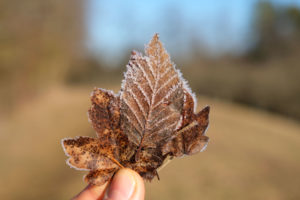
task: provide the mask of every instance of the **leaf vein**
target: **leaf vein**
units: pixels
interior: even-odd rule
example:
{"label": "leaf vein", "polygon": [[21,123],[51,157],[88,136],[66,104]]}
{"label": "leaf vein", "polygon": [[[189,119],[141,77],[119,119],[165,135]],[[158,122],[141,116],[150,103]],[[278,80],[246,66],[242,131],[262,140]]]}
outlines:
{"label": "leaf vein", "polygon": [[138,117],[136,113],[137,112],[133,112],[135,111],[128,105],[130,105],[127,101],[127,99],[123,97],[124,102],[127,106],[131,112],[132,112],[136,119],[136,120],[138,123],[140,127],[140,129],[138,130],[140,134],[142,134],[143,124]]}

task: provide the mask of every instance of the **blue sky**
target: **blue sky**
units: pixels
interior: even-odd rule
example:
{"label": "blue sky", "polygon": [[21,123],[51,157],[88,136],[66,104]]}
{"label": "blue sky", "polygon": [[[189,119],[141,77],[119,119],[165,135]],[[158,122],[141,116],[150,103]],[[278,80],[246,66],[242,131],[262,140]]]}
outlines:
{"label": "blue sky", "polygon": [[[228,51],[234,52],[243,50],[251,32],[250,28],[253,10],[256,3],[260,0],[206,0],[196,1],[188,0],[184,1],[170,0],[154,0],[150,1],[134,0],[129,1],[113,0],[108,1],[94,0],[88,0],[86,16],[87,34],[86,43],[88,48],[93,52],[97,54],[103,54],[110,59],[115,56],[121,55],[125,50],[135,48],[143,49],[143,45],[147,43],[155,32],[160,33],[161,39],[171,54],[186,50],[191,45],[196,42],[198,44],[208,52],[217,53]],[[300,0],[272,0],[277,5],[285,5],[296,4],[300,6]]]}

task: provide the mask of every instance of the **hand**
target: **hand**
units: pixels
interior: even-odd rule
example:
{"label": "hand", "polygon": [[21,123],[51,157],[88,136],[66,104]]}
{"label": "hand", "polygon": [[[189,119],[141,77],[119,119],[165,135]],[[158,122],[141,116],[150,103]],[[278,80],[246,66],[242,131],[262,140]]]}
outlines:
{"label": "hand", "polygon": [[138,173],[130,169],[120,169],[114,176],[109,186],[107,183],[101,186],[93,186],[89,185],[81,192],[77,196],[72,199],[75,200],[144,200],[145,189],[143,180]]}

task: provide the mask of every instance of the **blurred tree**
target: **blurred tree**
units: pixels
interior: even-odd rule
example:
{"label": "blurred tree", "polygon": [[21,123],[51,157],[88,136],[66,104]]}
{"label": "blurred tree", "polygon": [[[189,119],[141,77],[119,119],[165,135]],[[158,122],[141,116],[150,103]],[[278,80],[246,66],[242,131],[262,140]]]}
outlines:
{"label": "blurred tree", "polygon": [[83,5],[82,1],[76,0],[71,3],[69,1],[49,0],[40,1],[30,0],[25,1],[9,0],[0,2],[0,97],[0,105],[5,105],[1,108],[6,110],[19,101],[23,101],[47,87],[51,84],[58,84],[62,82],[65,76],[66,71],[70,68],[70,63],[79,56],[82,50],[82,43],[84,35],[83,28]]}
{"label": "blurred tree", "polygon": [[259,61],[274,57],[279,57],[291,56],[292,53],[295,52],[295,48],[299,48],[300,40],[300,12],[299,8],[295,7],[276,7],[270,2],[266,1],[262,1],[257,4],[256,11],[253,24],[253,32],[254,42],[252,48],[248,54],[249,58]]}
{"label": "blurred tree", "polygon": [[[111,85],[115,82],[120,82],[123,77],[123,72],[125,68],[125,63],[127,62],[130,54],[126,54],[126,59],[119,59],[123,62],[116,62],[117,67],[112,65],[104,63],[100,56],[90,55],[86,55],[86,56],[76,60],[72,63],[72,67],[67,71],[65,79],[65,83],[69,85],[84,85],[94,87],[96,86],[95,83],[107,84]],[[124,66],[120,67],[122,64]]]}
{"label": "blurred tree", "polygon": [[293,6],[285,6],[273,4],[269,1],[259,1],[253,13],[253,20],[251,38],[244,42],[250,42],[251,48],[243,54],[237,55],[222,55],[218,57],[210,59],[198,50],[196,45],[192,46],[192,57],[180,65],[190,67],[183,69],[183,73],[190,83],[194,90],[200,93],[221,98],[227,99],[285,115],[293,118],[300,119],[300,81],[299,77],[300,71],[299,59],[300,53],[300,8]]}

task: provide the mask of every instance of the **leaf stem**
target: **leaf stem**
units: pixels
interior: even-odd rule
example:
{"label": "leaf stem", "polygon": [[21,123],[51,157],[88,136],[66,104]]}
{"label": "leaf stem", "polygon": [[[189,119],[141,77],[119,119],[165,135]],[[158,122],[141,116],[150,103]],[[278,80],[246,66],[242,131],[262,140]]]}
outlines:
{"label": "leaf stem", "polygon": [[126,168],[121,164],[115,159],[113,158],[110,158],[111,160],[121,168]]}

